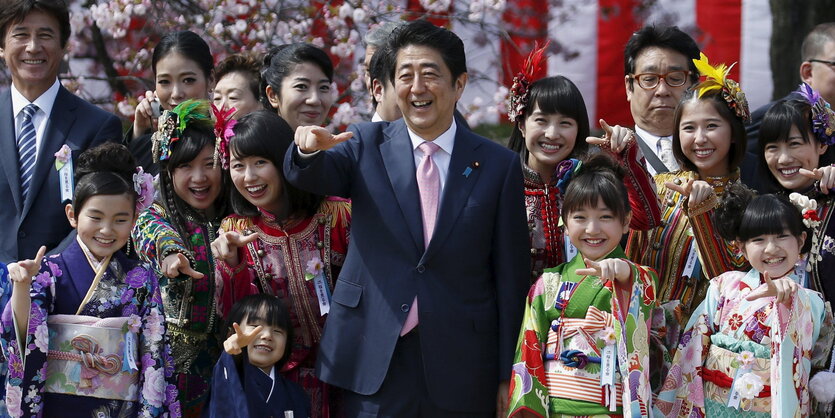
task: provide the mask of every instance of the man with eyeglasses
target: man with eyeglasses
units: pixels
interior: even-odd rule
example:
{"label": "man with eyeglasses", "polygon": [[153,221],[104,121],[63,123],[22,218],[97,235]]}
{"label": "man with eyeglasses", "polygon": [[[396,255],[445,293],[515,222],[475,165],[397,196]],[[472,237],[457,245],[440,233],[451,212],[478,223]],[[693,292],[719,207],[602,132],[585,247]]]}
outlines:
{"label": "man with eyeglasses", "polygon": [[635,130],[639,138],[638,143],[646,160],[648,172],[653,175],[664,172],[677,170],[679,167],[672,153],[672,137],[674,129],[674,111],[684,91],[698,81],[699,74],[692,59],[698,59],[700,51],[694,40],[676,27],[645,26],[633,34],[626,46],[624,53],[626,93],[635,125]]}
{"label": "man with eyeglasses", "polygon": [[[800,80],[806,83],[820,94],[829,103],[835,106],[835,22],[826,22],[818,25],[805,37],[801,47],[801,56],[802,62],[799,69]],[[760,124],[764,115],[774,102],[771,102],[755,110],[751,116],[751,121],[746,128],[746,133],[748,138],[747,152],[758,159],[761,153],[759,146],[759,132]],[[770,177],[759,173],[764,169],[757,165],[751,168],[742,165],[741,179],[745,184],[761,193],[777,192],[778,186],[762,179]],[[821,158],[820,165],[835,163],[835,147],[830,147]],[[792,91],[785,98],[795,97],[796,92]]]}

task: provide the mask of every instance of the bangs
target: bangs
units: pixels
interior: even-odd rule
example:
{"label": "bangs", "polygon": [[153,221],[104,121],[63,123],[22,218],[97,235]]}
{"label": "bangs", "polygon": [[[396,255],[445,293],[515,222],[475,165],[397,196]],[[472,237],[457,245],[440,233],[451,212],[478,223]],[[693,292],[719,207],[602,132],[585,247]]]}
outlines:
{"label": "bangs", "polygon": [[787,142],[793,125],[797,127],[805,144],[813,140],[814,135],[810,135],[809,128],[811,127],[810,106],[804,101],[790,99],[778,101],[767,111],[762,120],[759,132],[759,142],[760,150],[765,149],[765,145],[778,142]]}
{"label": "bangs", "polygon": [[597,208],[598,203],[601,199],[604,204],[609,209],[622,221],[626,218],[627,214],[630,210],[627,192],[623,183],[611,175],[599,171],[585,175],[581,175],[571,181],[566,192],[562,213],[564,218],[569,214],[587,208]]}
{"label": "bangs", "polygon": [[588,148],[585,138],[590,135],[590,125],[586,106],[582,95],[574,83],[566,77],[560,76],[554,76],[538,80],[531,85],[530,90],[529,104],[524,111],[526,117],[532,113],[534,108],[538,107],[541,112],[548,114],[558,113],[564,116],[574,119],[577,124],[577,135],[571,155],[576,156],[584,154]]}
{"label": "bangs", "polygon": [[169,159],[165,163],[169,170],[173,170],[180,165],[192,161],[208,146],[214,147],[214,134],[210,127],[192,125],[186,128],[181,139],[171,144],[171,154]]}
{"label": "bangs", "polygon": [[[744,242],[759,236],[771,234],[778,235],[787,232],[794,236],[799,236],[807,230],[803,222],[802,216],[798,209],[784,197],[770,194],[757,196],[753,198],[746,208],[740,221],[737,235],[739,240]],[[812,240],[807,239],[807,243],[803,247],[802,252],[808,251]]]}
{"label": "bangs", "polygon": [[239,159],[255,156],[263,157],[271,161],[280,172],[282,171],[284,155],[292,143],[294,132],[284,120],[274,113],[266,110],[258,110],[247,115],[240,119],[234,129],[235,134],[230,141],[230,152]]}

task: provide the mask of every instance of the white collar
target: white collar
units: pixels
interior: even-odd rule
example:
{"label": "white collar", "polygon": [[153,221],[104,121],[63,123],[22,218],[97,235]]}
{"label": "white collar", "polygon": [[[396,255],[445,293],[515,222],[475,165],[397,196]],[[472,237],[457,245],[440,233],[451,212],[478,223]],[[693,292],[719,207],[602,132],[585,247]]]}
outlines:
{"label": "white collar", "polygon": [[81,239],[79,235],[76,235],[76,239],[91,266],[96,273],[98,272],[104,262],[104,259],[98,259],[89,249],[86,245]]}
{"label": "white collar", "polygon": [[[451,155],[453,149],[455,136],[457,131],[457,125],[453,117],[452,123],[449,128],[431,142],[437,145],[448,154]],[[427,141],[412,131],[407,124],[407,130],[412,144],[413,152],[421,144]]]}
{"label": "white collar", "polygon": [[383,121],[382,117],[380,116],[378,112],[375,111],[372,117],[371,122],[379,122]]}
{"label": "white collar", "polygon": [[47,117],[50,115],[58,93],[60,88],[60,83],[57,78],[56,79],[52,86],[48,89],[32,102],[31,102],[20,93],[12,82],[10,90],[12,101],[13,118],[16,118],[23,108],[33,102]]}

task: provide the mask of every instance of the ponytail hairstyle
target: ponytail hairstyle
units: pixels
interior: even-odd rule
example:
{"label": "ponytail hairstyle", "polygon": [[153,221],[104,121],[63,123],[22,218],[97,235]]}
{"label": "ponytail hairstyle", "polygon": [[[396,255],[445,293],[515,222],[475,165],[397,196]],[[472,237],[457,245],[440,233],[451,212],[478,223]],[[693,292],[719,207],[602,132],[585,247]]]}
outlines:
{"label": "ponytail hairstyle", "polygon": [[785,196],[773,194],[758,195],[739,182],[727,187],[713,215],[713,221],[721,237],[729,241],[745,242],[760,235],[771,234],[781,234],[785,231],[796,237],[800,237],[803,232],[807,232],[807,238],[801,249],[802,254],[808,252],[811,247],[811,230],[804,224],[801,212]]}
{"label": "ponytail hairstyle", "polygon": [[[283,176],[283,167],[284,157],[294,138],[294,131],[286,121],[275,113],[267,110],[259,110],[243,116],[233,128],[234,134],[229,142],[229,147],[232,155],[239,159],[254,156],[262,157],[273,163],[282,184],[283,213],[274,215],[281,221],[292,218],[306,218],[314,215],[323,201],[323,197],[301,190],[286,182]],[[255,216],[259,214],[258,209],[247,200],[235,187],[230,187],[230,203],[235,213],[244,216]]]}
{"label": "ponytail hairstyle", "polygon": [[135,205],[139,196],[135,190],[134,183],[134,176],[137,172],[137,167],[134,157],[124,145],[111,142],[107,142],[87,150],[80,154],[75,172],[75,185],[72,206],[73,210],[76,214],[80,213],[86,201],[93,196],[102,195],[116,195],[127,194]]}
{"label": "ponytail hairstyle", "polygon": [[[588,207],[597,207],[599,198],[621,221],[625,221],[631,210],[627,190],[623,182],[626,175],[625,170],[614,161],[608,154],[600,153],[591,156],[581,163],[574,163],[577,160],[566,160],[558,166],[558,172],[561,176],[557,183],[568,181],[563,200],[562,214],[564,221],[570,213]],[[562,168],[573,163],[575,167],[563,173]]]}

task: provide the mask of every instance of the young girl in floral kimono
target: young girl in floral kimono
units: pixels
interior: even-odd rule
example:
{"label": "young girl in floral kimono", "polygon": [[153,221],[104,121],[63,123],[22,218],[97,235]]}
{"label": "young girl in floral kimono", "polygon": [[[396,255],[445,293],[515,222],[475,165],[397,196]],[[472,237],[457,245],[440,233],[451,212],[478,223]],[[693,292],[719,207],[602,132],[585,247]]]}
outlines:
{"label": "young girl in floral kimono", "polygon": [[11,416],[82,416],[95,417],[180,416],[176,388],[170,380],[173,371],[157,279],[149,267],[126,256],[121,250],[128,241],[137,213],[151,203],[153,190],[150,176],[137,169],[130,152],[122,145],[108,143],[81,153],[75,173],[74,200],[66,206],[67,219],[77,231],[76,240],[60,253],[44,258],[45,246],[41,248],[34,260],[25,260],[10,266],[12,296],[2,315],[2,338],[9,364],[9,372],[6,387],[6,405]]}
{"label": "young girl in floral kimono", "polygon": [[605,416],[621,415],[629,417],[648,416],[651,400],[648,365],[649,359],[649,314],[655,303],[655,273],[649,268],[637,265],[626,259],[619,242],[628,229],[631,215],[628,195],[623,182],[624,170],[604,154],[598,154],[583,164],[569,159],[562,181],[568,182],[562,214],[566,232],[579,253],[571,260],[553,269],[547,269],[531,288],[528,298],[510,383],[509,417]]}
{"label": "young girl in floral kimono", "polygon": [[[706,298],[694,312],[683,334],[671,369],[655,405],[657,415],[672,417],[716,416],[787,417],[810,416],[810,402],[808,384],[812,359],[825,360],[825,355],[812,354],[818,351],[824,353],[831,346],[832,330],[821,330],[823,324],[831,325],[831,315],[819,293],[800,287],[797,264],[801,253],[808,251],[809,245],[806,241],[809,227],[817,227],[813,209],[807,198],[795,193],[791,197],[792,203],[783,197],[765,195],[756,197],[742,185],[732,185],[726,192],[714,216],[715,224],[726,240],[734,240],[753,268],[747,272],[729,271],[711,280]],[[803,215],[795,206],[802,206]]]}
{"label": "young girl in floral kimono", "polygon": [[285,121],[270,111],[256,111],[241,118],[234,127],[234,134],[228,144],[230,176],[235,189],[230,197],[235,214],[222,221],[220,235],[211,245],[215,256],[220,312],[226,316],[234,303],[249,294],[264,293],[278,297],[288,306],[293,326],[293,353],[281,369],[288,379],[301,385],[311,398],[311,417],[339,416],[335,390],[314,376],[314,367],[319,343],[330,304],[330,292],[347,250],[350,218],[350,204],[343,201],[332,201],[297,189],[283,180],[282,169],[285,154],[293,139],[293,132]]}

